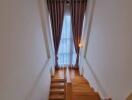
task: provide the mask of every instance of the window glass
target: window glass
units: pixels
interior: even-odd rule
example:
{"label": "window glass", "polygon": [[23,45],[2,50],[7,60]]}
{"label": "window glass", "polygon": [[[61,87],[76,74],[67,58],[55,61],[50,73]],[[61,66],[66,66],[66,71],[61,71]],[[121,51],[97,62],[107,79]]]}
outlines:
{"label": "window glass", "polygon": [[73,40],[73,35],[71,29],[71,19],[70,15],[66,15],[65,14],[64,19],[63,25],[61,38],[59,47],[58,56],[58,62],[59,66],[64,67],[62,66],[68,65],[66,66],[73,64],[71,65],[75,65],[76,61],[76,55],[75,48]]}

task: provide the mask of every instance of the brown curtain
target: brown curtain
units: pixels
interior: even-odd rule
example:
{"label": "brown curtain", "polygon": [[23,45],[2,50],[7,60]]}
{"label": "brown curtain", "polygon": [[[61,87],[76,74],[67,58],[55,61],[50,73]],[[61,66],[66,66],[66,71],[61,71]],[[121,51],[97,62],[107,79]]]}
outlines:
{"label": "brown curtain", "polygon": [[82,31],[83,23],[84,15],[87,3],[87,0],[71,0],[70,2],[71,10],[71,14],[72,26],[73,36],[75,47],[76,52],[77,56],[76,60],[76,64],[78,67],[79,57],[79,44],[81,39]]}
{"label": "brown curtain", "polygon": [[56,66],[58,66],[58,65],[57,58],[58,60],[57,55],[59,46],[61,35],[63,22],[64,14],[64,6],[65,0],[47,0],[47,3],[50,15],[51,21],[52,30],[53,38],[55,52],[55,56]]}

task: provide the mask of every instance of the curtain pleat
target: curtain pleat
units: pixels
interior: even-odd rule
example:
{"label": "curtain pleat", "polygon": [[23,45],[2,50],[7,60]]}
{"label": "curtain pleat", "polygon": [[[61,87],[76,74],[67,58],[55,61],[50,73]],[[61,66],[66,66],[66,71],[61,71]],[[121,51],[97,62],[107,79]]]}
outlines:
{"label": "curtain pleat", "polygon": [[79,57],[79,51],[80,47],[79,49],[79,44],[81,40],[82,31],[83,23],[84,15],[87,3],[87,0],[72,0],[70,1],[71,13],[72,27],[74,42],[75,48],[77,56],[76,60],[76,64],[78,67]]}
{"label": "curtain pleat", "polygon": [[61,35],[63,22],[64,14],[64,6],[65,0],[47,0],[47,3],[50,15],[52,30],[53,38],[55,53],[55,58],[56,66],[58,66],[58,65],[57,58],[58,60],[57,55],[58,51],[60,42]]}

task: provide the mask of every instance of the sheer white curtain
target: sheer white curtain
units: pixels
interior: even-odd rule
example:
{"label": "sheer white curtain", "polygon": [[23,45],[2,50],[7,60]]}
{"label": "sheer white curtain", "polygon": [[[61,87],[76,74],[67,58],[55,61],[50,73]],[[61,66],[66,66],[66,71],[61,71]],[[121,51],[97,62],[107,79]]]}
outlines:
{"label": "sheer white curtain", "polygon": [[76,55],[73,39],[73,35],[71,29],[71,16],[67,14],[67,15],[64,16],[64,19],[62,33],[60,43],[58,54],[58,63],[59,67],[62,67],[72,65],[74,66],[76,62]]}

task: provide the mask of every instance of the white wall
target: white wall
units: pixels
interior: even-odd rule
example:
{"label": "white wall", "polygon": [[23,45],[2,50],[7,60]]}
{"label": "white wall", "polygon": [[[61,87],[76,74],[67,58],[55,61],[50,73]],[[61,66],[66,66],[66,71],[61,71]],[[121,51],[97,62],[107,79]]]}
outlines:
{"label": "white wall", "polygon": [[[0,0],[0,100],[48,100],[48,96],[50,84],[50,69],[52,65],[53,67],[53,59],[52,55],[48,55],[52,53],[47,51],[46,47],[51,45],[51,42],[45,42],[45,38],[49,39],[49,35],[43,35],[46,34],[51,34],[49,33],[47,28],[47,31],[42,24],[42,21],[44,23],[41,16],[39,15],[42,15],[40,8],[39,1],[37,0]],[[47,14],[46,10],[47,10],[45,5],[45,13],[42,14],[46,14]]]}
{"label": "white wall", "polygon": [[95,88],[95,90],[99,92],[102,97],[110,97],[114,100],[125,100],[125,99],[132,91],[132,77],[131,79],[132,73],[132,44],[131,46],[132,40],[132,11],[132,1],[130,0],[96,0],[96,3],[94,13],[93,20],[90,32],[90,36],[86,55],[86,59],[84,60],[83,67],[83,71],[82,71],[84,75],[89,81],[91,85]]}

